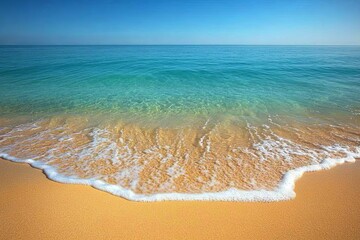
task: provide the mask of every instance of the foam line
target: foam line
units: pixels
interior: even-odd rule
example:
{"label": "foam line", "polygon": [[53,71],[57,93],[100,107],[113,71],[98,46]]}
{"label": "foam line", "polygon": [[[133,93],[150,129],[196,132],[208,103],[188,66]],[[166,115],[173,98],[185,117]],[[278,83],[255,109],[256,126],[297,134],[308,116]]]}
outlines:
{"label": "foam line", "polygon": [[277,188],[271,191],[269,190],[241,190],[233,188],[219,192],[195,193],[162,193],[147,195],[141,194],[137,194],[131,190],[120,187],[120,186],[107,183],[101,180],[93,179],[82,179],[75,176],[66,176],[58,173],[56,168],[35,160],[29,159],[22,160],[11,156],[5,153],[0,153],[0,158],[2,158],[14,162],[27,163],[34,167],[42,170],[50,180],[62,183],[79,184],[89,185],[95,188],[129,200],[136,201],[150,202],[161,201],[237,201],[252,202],[254,201],[267,202],[289,200],[295,198],[296,194],[294,190],[295,188],[295,183],[305,172],[318,171],[325,169],[329,169],[345,162],[355,162],[355,158],[360,158],[360,152],[355,153],[351,152],[347,152],[347,157],[336,159],[328,158],[322,161],[321,163],[302,167],[288,171],[283,177]]}

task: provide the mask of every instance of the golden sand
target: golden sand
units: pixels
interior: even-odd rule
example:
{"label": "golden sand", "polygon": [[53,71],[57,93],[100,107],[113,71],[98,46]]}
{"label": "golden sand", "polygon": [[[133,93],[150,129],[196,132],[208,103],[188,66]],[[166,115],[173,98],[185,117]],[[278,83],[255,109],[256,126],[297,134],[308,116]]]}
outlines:
{"label": "golden sand", "polygon": [[94,189],[88,186],[62,184],[47,180],[41,171],[32,168],[25,164],[18,164],[0,160],[0,239],[360,239],[360,161],[353,164],[345,164],[331,170],[313,173],[306,173],[304,177],[297,182],[296,188],[297,196],[295,200],[282,202],[262,203],[218,202],[160,202],[146,203],[132,202]]}

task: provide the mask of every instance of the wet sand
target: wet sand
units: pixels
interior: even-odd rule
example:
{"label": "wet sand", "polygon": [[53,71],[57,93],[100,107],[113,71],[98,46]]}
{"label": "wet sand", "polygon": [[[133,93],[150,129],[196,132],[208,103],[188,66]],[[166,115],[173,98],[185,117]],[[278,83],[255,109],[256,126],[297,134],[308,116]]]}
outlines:
{"label": "wet sand", "polygon": [[[107,120],[114,122],[98,124],[84,116],[59,116],[14,126],[6,126],[0,129],[0,152],[21,160],[32,159],[55,168],[51,170],[52,179],[64,182],[74,182],[73,177],[84,179],[97,179],[105,183],[103,189],[131,200],[139,200],[154,201],[154,194],[159,194],[156,199],[195,200],[199,198],[220,200],[251,199],[270,201],[293,197],[293,191],[285,187],[293,184],[292,180],[281,182],[283,176],[292,170],[315,165],[319,166],[323,159],[349,159],[353,160],[353,156],[360,156],[360,128],[355,125],[351,126],[341,125],[337,126],[299,123],[290,121],[275,123],[270,117],[265,124],[256,125],[227,121],[221,122],[201,121],[196,125],[176,128],[160,127],[153,128],[131,123],[124,123],[118,120]],[[262,193],[255,197],[247,192],[220,193],[234,188],[246,191],[261,190],[268,190],[268,194]],[[174,195],[173,193],[191,193],[195,195]],[[215,195],[199,194],[219,192]],[[88,180],[89,185],[95,185]]]}
{"label": "wet sand", "polygon": [[360,239],[360,160],[353,164],[345,164],[327,171],[307,173],[296,184],[297,198],[291,201],[266,203],[216,202],[164,202],[142,203],[128,201],[97,190],[88,186],[61,184],[48,180],[40,171],[25,164],[18,164],[0,160],[0,239],[137,239],[321,239]]}

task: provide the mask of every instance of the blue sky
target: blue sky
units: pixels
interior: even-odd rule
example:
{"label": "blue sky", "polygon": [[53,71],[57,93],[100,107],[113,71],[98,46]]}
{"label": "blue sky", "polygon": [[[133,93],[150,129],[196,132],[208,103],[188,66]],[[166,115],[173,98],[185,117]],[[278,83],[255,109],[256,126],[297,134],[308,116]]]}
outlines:
{"label": "blue sky", "polygon": [[251,1],[235,0],[184,0],[180,1],[170,0],[153,1],[139,0],[111,0],[35,0],[31,1],[7,0],[0,0],[0,44],[360,44],[360,0],[255,0]]}

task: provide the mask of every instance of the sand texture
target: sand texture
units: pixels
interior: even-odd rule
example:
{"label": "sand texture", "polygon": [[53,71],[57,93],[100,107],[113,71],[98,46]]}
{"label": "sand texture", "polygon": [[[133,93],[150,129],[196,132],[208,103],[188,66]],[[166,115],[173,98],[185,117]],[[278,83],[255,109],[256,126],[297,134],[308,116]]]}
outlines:
{"label": "sand texture", "polygon": [[360,239],[360,161],[353,164],[345,164],[327,171],[308,173],[297,182],[296,188],[297,196],[295,200],[269,203],[216,202],[163,202],[143,203],[129,201],[92,188],[88,186],[63,184],[50,181],[39,170],[33,169],[27,165],[0,160],[0,239]]}

